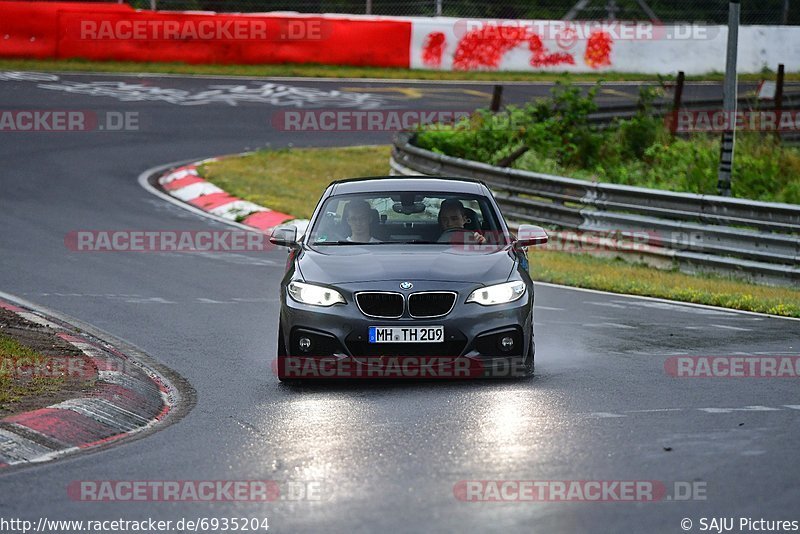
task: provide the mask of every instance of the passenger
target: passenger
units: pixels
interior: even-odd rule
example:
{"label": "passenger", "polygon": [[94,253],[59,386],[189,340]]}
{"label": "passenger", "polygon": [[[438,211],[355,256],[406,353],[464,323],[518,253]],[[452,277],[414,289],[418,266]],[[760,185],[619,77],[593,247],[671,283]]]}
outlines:
{"label": "passenger", "polygon": [[464,207],[458,199],[447,199],[441,203],[438,219],[442,232],[438,242],[464,241],[481,244],[486,243],[486,238],[478,232],[475,231],[470,234],[470,230],[464,228],[469,221],[465,213]]}
{"label": "passenger", "polygon": [[361,200],[351,200],[345,208],[345,219],[351,230],[351,235],[346,238],[346,241],[362,243],[379,243],[381,241],[371,236],[371,226],[373,215],[372,209],[368,202]]}

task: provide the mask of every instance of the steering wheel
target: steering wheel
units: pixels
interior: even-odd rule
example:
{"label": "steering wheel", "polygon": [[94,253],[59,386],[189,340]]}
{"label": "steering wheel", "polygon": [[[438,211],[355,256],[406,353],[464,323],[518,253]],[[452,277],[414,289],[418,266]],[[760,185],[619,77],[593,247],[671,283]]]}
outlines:
{"label": "steering wheel", "polygon": [[442,233],[442,235],[445,235],[450,233],[461,232],[469,232],[469,230],[462,228],[447,228],[449,229],[445,229]]}
{"label": "steering wheel", "polygon": [[465,243],[474,241],[473,235],[473,231],[462,228],[449,228],[442,231],[438,241],[441,242]]}

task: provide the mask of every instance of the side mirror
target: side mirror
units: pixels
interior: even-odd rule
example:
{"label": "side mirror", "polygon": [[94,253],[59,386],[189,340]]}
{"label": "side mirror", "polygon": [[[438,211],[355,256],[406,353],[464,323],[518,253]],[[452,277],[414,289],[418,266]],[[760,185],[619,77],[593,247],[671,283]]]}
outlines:
{"label": "side mirror", "polygon": [[286,226],[279,226],[274,228],[269,239],[272,244],[280,246],[286,246],[292,248],[296,248],[300,246],[297,240],[297,227],[288,225]]}
{"label": "side mirror", "polygon": [[548,241],[548,237],[544,229],[535,225],[522,224],[517,233],[518,237],[515,242],[515,246],[520,247],[526,247],[528,246],[546,244]]}

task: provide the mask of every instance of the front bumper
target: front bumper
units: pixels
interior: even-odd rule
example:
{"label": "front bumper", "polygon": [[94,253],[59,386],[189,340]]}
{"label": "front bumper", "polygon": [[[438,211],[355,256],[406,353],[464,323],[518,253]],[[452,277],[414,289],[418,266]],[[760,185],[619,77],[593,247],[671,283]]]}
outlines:
{"label": "front bumper", "polygon": [[[446,316],[436,318],[414,319],[406,315],[397,319],[374,318],[365,316],[355,304],[353,294],[358,291],[386,290],[387,282],[337,286],[347,302],[329,307],[319,307],[302,304],[291,299],[283,288],[280,321],[287,356],[291,358],[326,360],[349,365],[384,368],[401,363],[404,369],[420,369],[435,364],[448,364],[469,370],[470,376],[481,374],[522,374],[521,365],[533,350],[532,311],[533,307],[533,287],[529,285],[523,297],[512,303],[490,306],[464,302],[469,294],[481,286],[436,282],[415,282],[414,290],[397,292],[408,294],[420,291],[454,291],[458,293],[455,306]],[[390,326],[403,327],[444,326],[444,343],[368,343],[368,330],[370,326]],[[514,344],[510,350],[503,350],[498,341],[504,337],[512,337]],[[311,348],[301,350],[300,341],[302,337],[311,340]]]}

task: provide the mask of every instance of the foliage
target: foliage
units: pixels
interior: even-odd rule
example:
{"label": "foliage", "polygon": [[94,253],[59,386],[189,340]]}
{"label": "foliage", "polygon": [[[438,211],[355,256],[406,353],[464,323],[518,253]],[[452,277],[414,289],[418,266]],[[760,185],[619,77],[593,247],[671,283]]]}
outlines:
{"label": "foliage", "polygon": [[[530,149],[511,165],[520,169],[627,185],[705,194],[716,194],[719,153],[719,135],[697,134],[689,138],[672,137],[662,119],[655,116],[652,107],[658,92],[650,86],[640,89],[638,110],[632,118],[614,120],[609,127],[602,129],[588,119],[597,108],[595,100],[598,85],[585,92],[571,85],[557,83],[549,97],[521,106],[510,106],[495,115],[483,109],[453,125],[429,125],[421,128],[416,139],[418,146],[440,153],[495,164],[522,145]],[[737,136],[732,188],[735,197],[800,204],[800,150],[782,146],[774,135],[740,131]]]}

